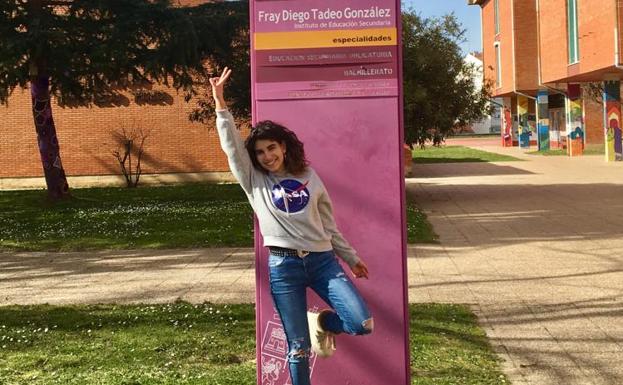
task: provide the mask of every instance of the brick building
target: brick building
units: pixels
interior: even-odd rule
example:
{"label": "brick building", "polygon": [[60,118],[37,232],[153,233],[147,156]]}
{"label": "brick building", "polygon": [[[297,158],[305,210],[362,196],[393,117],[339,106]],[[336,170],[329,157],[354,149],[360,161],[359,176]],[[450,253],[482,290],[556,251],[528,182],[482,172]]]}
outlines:
{"label": "brick building", "polygon": [[[94,107],[62,108],[53,99],[52,106],[64,168],[71,187],[86,184],[116,184],[121,182],[119,165],[112,152],[120,147],[114,135],[124,128],[129,131],[136,129],[142,129],[150,133],[146,141],[142,169],[147,181],[155,178],[159,180],[226,180],[230,178],[226,159],[220,148],[217,135],[212,124],[208,125],[190,122],[188,117],[195,104],[183,101],[183,95],[163,86],[155,86],[152,95],[159,95],[155,100],[128,93],[124,99],[115,102],[121,105],[113,107]],[[45,187],[33,119],[29,90],[17,89],[10,98],[8,106],[0,105],[0,188],[23,187]],[[194,0],[178,1],[183,6],[207,2]]]}
{"label": "brick building", "polygon": [[587,145],[605,146],[607,160],[623,159],[620,123],[620,78],[623,73],[620,46],[622,41],[621,26],[623,0],[467,0],[468,4],[481,6],[482,37],[485,75],[494,85],[493,95],[504,99],[502,142],[505,146],[518,145],[525,148],[536,145],[539,149],[566,148],[569,155],[581,155]]}

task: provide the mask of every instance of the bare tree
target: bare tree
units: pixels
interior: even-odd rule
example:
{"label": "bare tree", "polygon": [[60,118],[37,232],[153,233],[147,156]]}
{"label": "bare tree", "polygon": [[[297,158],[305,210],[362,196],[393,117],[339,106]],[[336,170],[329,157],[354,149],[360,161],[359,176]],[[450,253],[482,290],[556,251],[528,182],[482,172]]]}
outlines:
{"label": "bare tree", "polygon": [[[134,122],[130,128],[125,125],[112,133],[118,148],[112,151],[112,155],[117,159],[122,173],[125,178],[127,188],[133,188],[137,187],[142,173],[141,162],[145,149],[145,143],[150,134],[151,130],[142,128]],[[134,159],[134,167],[133,164],[133,157]]]}

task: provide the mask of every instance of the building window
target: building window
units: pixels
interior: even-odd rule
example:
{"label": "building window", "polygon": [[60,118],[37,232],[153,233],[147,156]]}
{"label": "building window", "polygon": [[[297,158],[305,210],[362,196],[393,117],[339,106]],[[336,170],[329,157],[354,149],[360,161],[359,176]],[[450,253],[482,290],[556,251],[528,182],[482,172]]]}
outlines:
{"label": "building window", "polygon": [[569,64],[573,64],[579,62],[579,51],[578,28],[577,1],[578,0],[567,0],[567,16],[568,38],[568,48]]}
{"label": "building window", "polygon": [[499,0],[494,0],[494,15],[495,33],[496,35],[500,33],[499,13]]}
{"label": "building window", "polygon": [[496,80],[495,82],[496,88],[500,88],[502,84],[501,69],[502,71],[501,64],[501,63],[500,43],[496,42],[494,45],[495,53],[495,60],[496,69],[495,67],[496,74]]}

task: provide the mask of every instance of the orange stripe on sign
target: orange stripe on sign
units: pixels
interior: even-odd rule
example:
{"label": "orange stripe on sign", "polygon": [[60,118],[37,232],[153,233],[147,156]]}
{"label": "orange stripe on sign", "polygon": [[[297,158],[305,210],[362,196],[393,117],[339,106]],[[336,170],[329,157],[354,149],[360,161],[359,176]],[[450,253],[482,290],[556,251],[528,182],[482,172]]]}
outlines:
{"label": "orange stripe on sign", "polygon": [[397,45],[397,33],[396,28],[382,28],[378,29],[342,30],[305,31],[295,32],[259,32],[254,34],[255,50],[288,49],[317,48],[340,47],[377,46],[390,46]]}

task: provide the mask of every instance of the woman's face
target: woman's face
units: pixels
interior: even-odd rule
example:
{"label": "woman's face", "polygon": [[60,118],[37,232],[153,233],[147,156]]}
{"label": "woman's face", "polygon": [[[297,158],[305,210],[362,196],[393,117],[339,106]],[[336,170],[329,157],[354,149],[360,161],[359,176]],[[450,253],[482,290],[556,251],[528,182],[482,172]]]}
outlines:
{"label": "woman's face", "polygon": [[261,166],[266,170],[273,173],[283,173],[285,170],[285,165],[284,161],[286,150],[285,143],[280,143],[276,141],[267,139],[260,139],[255,142],[255,152],[256,158]]}

